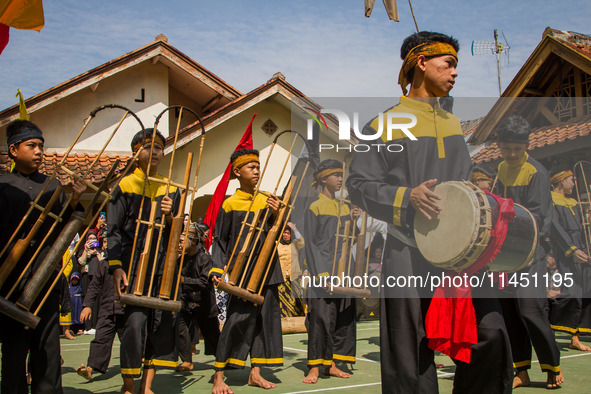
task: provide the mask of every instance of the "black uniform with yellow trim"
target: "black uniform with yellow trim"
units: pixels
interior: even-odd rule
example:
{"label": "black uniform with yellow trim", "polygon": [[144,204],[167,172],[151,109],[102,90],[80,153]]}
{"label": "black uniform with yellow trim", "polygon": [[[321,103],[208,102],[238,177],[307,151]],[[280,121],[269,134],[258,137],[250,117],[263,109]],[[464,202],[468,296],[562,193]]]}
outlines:
{"label": "black uniform with yellow trim", "polygon": [[[331,298],[324,288],[319,286],[307,288],[307,295],[308,311],[307,315],[308,331],[308,367],[329,366],[335,361],[355,363],[356,349],[356,336],[355,303],[352,298]],[[345,221],[351,221],[349,206],[321,193],[316,201],[311,204],[305,215],[305,229],[304,234],[307,241],[305,246],[307,266],[313,278],[318,278],[318,284],[322,285],[322,278],[331,275],[338,275],[333,269],[333,263],[338,261],[343,251],[341,239],[335,242],[335,233],[344,234]]]}
{"label": "black uniform with yellow trim", "polygon": [[[214,367],[216,371],[232,368],[243,368],[250,352],[251,366],[283,366],[283,348],[278,289],[278,285],[284,281],[276,254],[270,266],[267,280],[262,292],[264,299],[263,305],[257,305],[238,297],[230,296],[227,305],[227,316],[219,340]],[[224,201],[216,218],[212,254],[214,263],[208,277],[216,276],[221,278],[226,264],[230,264],[228,272],[232,272],[234,261],[228,261],[236,244],[235,259],[242,246],[248,231],[246,225],[239,240],[240,229],[247,214],[251,220],[256,211],[268,209],[265,196],[261,194],[257,195],[249,211],[253,196],[237,188],[236,193]],[[265,229],[256,245],[252,247],[250,268],[246,273],[246,283],[261,249],[266,231]],[[267,223],[262,223],[265,228],[273,219],[269,213]],[[265,216],[263,211],[261,218]]]}
{"label": "black uniform with yellow trim", "polygon": [[[107,220],[109,269],[111,273],[118,268],[122,268],[128,277],[129,289],[133,289],[137,274],[138,264],[146,239],[147,225],[142,224],[139,229],[133,263],[131,260],[136,224],[142,200],[145,199],[142,210],[142,220],[149,220],[152,200],[158,202],[155,220],[159,224],[163,216],[160,208],[161,202],[166,192],[166,185],[159,182],[145,182],[145,175],[138,167],[133,173],[123,178],[113,192],[113,196],[110,202]],[[132,306],[125,306],[125,326],[121,344],[121,372],[124,378],[136,378],[141,376],[142,357],[145,359],[144,368],[176,368],[177,364],[176,342],[178,335],[172,312]],[[156,260],[154,259],[160,229],[155,226],[152,241],[148,267],[144,290],[146,296],[148,292],[153,265],[156,264],[155,275],[151,296],[158,297],[169,236],[169,228],[164,228]],[[180,194],[176,187],[170,186],[168,195],[173,199],[173,216],[179,208]],[[163,176],[155,175],[155,177],[164,180]]]}
{"label": "black uniform with yellow trim", "polygon": [[[514,368],[519,371],[531,368],[532,344],[536,351],[542,371],[559,372],[560,356],[548,318],[548,305],[545,285],[534,286],[534,282],[530,281],[531,287],[509,287],[503,290],[512,294],[514,298],[501,298],[503,313],[511,342],[511,347],[514,363]],[[516,165],[510,165],[505,161],[500,163],[498,169],[498,178],[494,192],[505,198],[512,198],[514,202],[522,205],[530,211],[536,220],[540,240],[532,264],[517,272],[517,276],[524,274],[531,278],[535,275],[540,279],[547,271],[545,260],[547,245],[546,239],[550,237],[552,226],[553,207],[550,192],[550,185],[547,171],[542,165],[525,153],[522,162]]]}
{"label": "black uniform with yellow trim", "polygon": [[559,296],[551,302],[550,320],[552,329],[573,334],[591,334],[591,270],[589,265],[576,263],[572,256],[577,249],[586,250],[582,223],[581,211],[577,201],[560,193],[552,192],[552,198],[555,210],[555,221],[567,233],[569,242],[563,246],[555,241],[555,232],[552,233],[553,254],[557,261],[558,269],[563,279],[567,273],[573,280],[572,285],[566,287],[564,280]]}
{"label": "black uniform with yellow trim", "polygon": [[[428,263],[416,248],[412,227],[415,211],[409,201],[411,189],[430,179],[435,179],[439,182],[470,179],[471,163],[458,119],[440,107],[402,96],[399,104],[383,115],[384,124],[379,125],[379,117],[364,127],[364,134],[377,134],[377,130],[383,130],[381,142],[386,146],[375,146],[367,153],[356,153],[351,165],[347,185],[352,202],[367,211],[369,215],[389,224],[389,233],[385,244],[382,273],[383,279],[392,276],[418,276],[437,275],[442,272]],[[424,320],[433,294],[428,288],[401,288],[384,286],[382,295],[380,317],[380,348],[382,381],[389,383],[382,385],[382,392],[402,393],[437,392],[438,386],[433,352],[427,345]],[[477,322],[478,343],[472,346],[471,363],[457,362],[453,388],[459,392],[511,392],[512,376],[509,342],[498,301],[490,289],[473,289],[473,301]],[[410,129],[417,141],[410,140],[401,130],[394,130],[390,139],[387,135],[387,115],[395,112],[415,115],[418,124]]]}

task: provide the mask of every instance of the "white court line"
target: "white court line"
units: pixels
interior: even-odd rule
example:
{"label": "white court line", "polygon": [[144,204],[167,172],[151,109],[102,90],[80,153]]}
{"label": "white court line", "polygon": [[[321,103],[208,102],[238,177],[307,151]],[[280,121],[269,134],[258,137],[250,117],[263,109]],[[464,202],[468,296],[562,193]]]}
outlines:
{"label": "white court line", "polygon": [[[298,349],[294,348],[286,347],[285,346],[282,348],[289,350],[298,352],[302,352],[307,353],[307,350]],[[375,363],[379,364],[379,362],[373,360],[362,358],[356,357],[356,360],[364,361],[368,362]]]}
{"label": "white court line", "polygon": [[[373,327],[357,329],[357,331],[373,330],[378,329],[379,329],[379,325],[377,325]],[[290,336],[304,335],[308,335],[308,333],[297,333],[293,334],[287,334]]]}
{"label": "white court line", "polygon": [[337,387],[327,388],[312,390],[301,391],[286,393],[284,394],[292,394],[309,393],[325,391],[331,391],[345,389],[351,388],[366,387],[370,386],[381,385],[381,382],[377,382],[373,383],[363,384],[358,385],[344,386]]}

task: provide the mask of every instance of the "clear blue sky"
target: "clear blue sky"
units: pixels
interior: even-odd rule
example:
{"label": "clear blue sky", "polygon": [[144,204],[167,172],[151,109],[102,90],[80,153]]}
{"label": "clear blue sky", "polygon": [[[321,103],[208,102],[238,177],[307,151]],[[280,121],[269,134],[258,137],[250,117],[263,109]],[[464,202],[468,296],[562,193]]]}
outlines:
{"label": "clear blue sky", "polygon": [[[273,0],[161,1],[137,0],[115,1],[108,0],[94,1],[59,0],[44,2],[46,24],[41,33],[11,29],[10,42],[0,57],[0,110],[15,104],[15,91],[19,87],[28,98],[99,65],[149,43],[160,33],[166,35],[170,43],[246,94],[263,83],[280,70],[292,84],[309,96],[399,96],[401,91],[396,82],[400,66],[399,49],[403,38],[415,31],[407,0],[398,0],[401,23],[389,21],[381,1],[377,0],[371,19],[363,16],[363,0],[311,0],[283,1]],[[532,0],[508,1],[412,0],[420,30],[438,31],[456,36],[461,44],[458,79],[452,95],[459,97],[485,97],[498,95],[495,59],[493,55],[470,56],[471,40],[492,41],[493,28],[503,31],[511,46],[509,65],[504,58],[502,69],[504,89],[541,39],[545,27],[591,34],[591,2],[586,0],[546,1]]]}

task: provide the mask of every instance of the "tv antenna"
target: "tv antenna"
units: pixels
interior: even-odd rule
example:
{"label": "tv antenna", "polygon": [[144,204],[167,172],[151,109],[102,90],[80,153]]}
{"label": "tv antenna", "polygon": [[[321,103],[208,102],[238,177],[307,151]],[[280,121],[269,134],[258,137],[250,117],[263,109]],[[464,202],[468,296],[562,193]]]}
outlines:
{"label": "tv antenna", "polygon": [[473,56],[476,55],[495,54],[497,62],[498,79],[499,95],[502,95],[501,78],[500,58],[500,54],[507,54],[507,64],[509,61],[509,54],[510,46],[504,34],[505,33],[501,33],[505,44],[501,43],[499,40],[498,33],[497,29],[494,29],[494,42],[477,41],[473,41],[471,51]]}

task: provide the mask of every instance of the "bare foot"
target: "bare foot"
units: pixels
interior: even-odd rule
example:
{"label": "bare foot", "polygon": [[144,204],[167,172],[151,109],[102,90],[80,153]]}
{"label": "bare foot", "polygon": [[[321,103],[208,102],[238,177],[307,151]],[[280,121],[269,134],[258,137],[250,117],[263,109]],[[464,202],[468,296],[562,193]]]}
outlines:
{"label": "bare foot", "polygon": [[251,370],[248,381],[248,385],[253,386],[257,386],[266,389],[276,388],[276,384],[268,381],[261,376],[260,371],[260,367],[252,367]]}
{"label": "bare foot", "polygon": [[70,340],[75,340],[76,338],[73,334],[71,330],[65,330],[64,334],[67,339]]}
{"label": "bare foot", "polygon": [[303,383],[312,384],[317,383],[317,382],[319,375],[319,367],[310,367],[307,375],[302,381]]}
{"label": "bare foot", "polygon": [[523,370],[518,372],[517,372],[514,377],[513,384],[513,388],[521,387],[525,387],[530,385],[530,381],[529,376],[527,370]]}
{"label": "bare foot", "polygon": [[134,379],[132,378],[124,378],[124,383],[121,389],[121,391],[125,394],[135,394],[135,390]]}
{"label": "bare foot", "polygon": [[83,363],[80,367],[78,367],[76,371],[78,375],[82,376],[83,377],[88,380],[91,380],[92,378],[92,370],[94,370],[90,367],[86,367]]}
{"label": "bare foot", "polygon": [[194,368],[194,367],[193,363],[185,362],[181,363],[183,364],[178,365],[176,369],[174,370],[177,372],[188,372],[193,370]]}
{"label": "bare foot", "polygon": [[327,367],[325,370],[325,375],[337,377],[342,378],[349,378],[351,375],[337,368],[335,363],[333,362],[331,366],[332,367]]}
{"label": "bare foot", "polygon": [[562,383],[564,383],[564,378],[561,371],[557,372],[559,373],[551,372],[547,372],[547,383],[546,388],[549,389],[554,389],[559,388]]}
{"label": "bare foot", "polygon": [[591,347],[587,346],[582,343],[577,335],[576,335],[572,337],[570,346],[568,347],[571,349],[582,351],[591,351]]}
{"label": "bare foot", "polygon": [[233,392],[230,388],[224,381],[224,372],[222,371],[216,371],[214,374],[214,382],[212,392],[212,394],[233,394]]}

